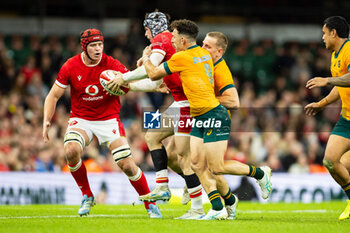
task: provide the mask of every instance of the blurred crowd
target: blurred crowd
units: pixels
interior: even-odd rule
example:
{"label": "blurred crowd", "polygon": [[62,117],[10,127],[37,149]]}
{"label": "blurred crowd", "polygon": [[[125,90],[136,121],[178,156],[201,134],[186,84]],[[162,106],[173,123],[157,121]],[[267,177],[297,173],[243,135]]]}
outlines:
{"label": "blurred crowd", "polygon": [[[272,40],[253,42],[246,39],[236,41],[231,41],[225,56],[226,61],[234,76],[234,82],[240,96],[241,108],[232,112],[232,131],[225,159],[232,159],[257,165],[267,164],[276,172],[304,173],[327,172],[322,163],[324,149],[333,125],[338,119],[341,108],[339,103],[333,104],[315,117],[307,117],[302,109],[307,103],[317,101],[329,92],[329,88],[306,90],[305,85],[306,81],[315,76],[329,76],[330,54],[320,42],[301,43],[292,41],[278,45]],[[81,52],[78,35],[61,37],[55,36],[42,37],[35,35],[28,36],[16,35],[0,35],[0,171],[24,171],[57,172],[68,171],[63,152],[63,140],[70,110],[70,96],[69,91],[59,100],[49,133],[50,142],[45,145],[42,139],[43,104],[61,66],[68,58]],[[142,108],[147,107],[157,108],[172,103],[172,97],[158,93],[129,93],[121,98],[122,107],[120,116],[124,124],[134,160],[145,171],[154,170],[142,129]],[[148,43],[144,37],[144,33],[138,22],[131,25],[128,33],[116,35],[110,38],[105,38],[105,53],[119,60],[129,69],[134,69],[137,60]],[[107,148],[99,146],[95,138],[84,152],[84,159],[88,172],[113,172],[119,170]]]}

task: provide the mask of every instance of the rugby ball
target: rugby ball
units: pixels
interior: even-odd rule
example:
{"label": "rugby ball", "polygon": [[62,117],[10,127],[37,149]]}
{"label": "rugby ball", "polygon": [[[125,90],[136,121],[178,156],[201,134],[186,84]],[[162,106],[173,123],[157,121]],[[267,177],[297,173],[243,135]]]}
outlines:
{"label": "rugby ball", "polygon": [[119,96],[125,95],[129,90],[129,85],[127,84],[122,85],[119,90],[115,91],[110,90],[107,85],[107,81],[108,82],[115,77],[114,70],[104,70],[100,75],[100,79],[99,77],[100,83],[105,90],[110,94],[114,95]]}

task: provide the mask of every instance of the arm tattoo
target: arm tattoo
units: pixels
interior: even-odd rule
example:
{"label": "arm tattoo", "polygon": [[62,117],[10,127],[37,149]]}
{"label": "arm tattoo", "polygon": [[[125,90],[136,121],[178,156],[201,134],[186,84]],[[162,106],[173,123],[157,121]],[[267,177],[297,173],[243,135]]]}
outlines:
{"label": "arm tattoo", "polygon": [[339,77],[329,78],[328,79],[328,84],[335,86],[346,87],[350,87],[350,73],[348,73],[344,75]]}

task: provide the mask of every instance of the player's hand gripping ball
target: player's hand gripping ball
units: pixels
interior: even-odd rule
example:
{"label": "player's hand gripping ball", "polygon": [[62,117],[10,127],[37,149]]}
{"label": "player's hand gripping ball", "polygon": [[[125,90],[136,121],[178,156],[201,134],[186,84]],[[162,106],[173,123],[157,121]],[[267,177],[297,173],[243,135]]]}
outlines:
{"label": "player's hand gripping ball", "polygon": [[100,75],[100,82],[102,86],[109,94],[119,96],[125,95],[129,90],[129,85],[127,84],[122,85],[118,90],[112,91],[112,90],[108,88],[107,83],[112,79],[115,77],[114,70],[104,70]]}

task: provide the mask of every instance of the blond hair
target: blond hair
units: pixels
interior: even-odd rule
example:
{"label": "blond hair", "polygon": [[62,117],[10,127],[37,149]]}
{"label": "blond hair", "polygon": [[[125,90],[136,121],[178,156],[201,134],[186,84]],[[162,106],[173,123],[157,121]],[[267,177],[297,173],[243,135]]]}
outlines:
{"label": "blond hair", "polygon": [[219,32],[210,32],[206,34],[208,35],[206,36],[212,37],[217,39],[216,46],[217,46],[222,49],[224,54],[226,50],[228,45],[228,40],[227,38],[223,33]]}

